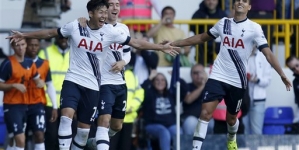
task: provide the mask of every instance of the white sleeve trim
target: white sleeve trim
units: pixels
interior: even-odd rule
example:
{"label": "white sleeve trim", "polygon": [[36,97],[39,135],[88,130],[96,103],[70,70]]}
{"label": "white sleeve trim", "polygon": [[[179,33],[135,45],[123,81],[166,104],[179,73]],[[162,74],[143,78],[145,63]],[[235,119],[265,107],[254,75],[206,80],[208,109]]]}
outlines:
{"label": "white sleeve trim", "polygon": [[52,82],[50,81],[48,81],[47,83],[46,81],[47,89],[46,91],[50,98],[52,103],[53,109],[57,109],[56,93],[56,91]]}

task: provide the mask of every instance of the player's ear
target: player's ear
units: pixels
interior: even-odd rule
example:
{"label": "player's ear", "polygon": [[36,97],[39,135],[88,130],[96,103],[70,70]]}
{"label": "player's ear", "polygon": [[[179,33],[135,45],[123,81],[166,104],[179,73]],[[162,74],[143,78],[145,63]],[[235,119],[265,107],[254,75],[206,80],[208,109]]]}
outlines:
{"label": "player's ear", "polygon": [[88,11],[89,17],[90,18],[94,17],[93,16],[93,11]]}
{"label": "player's ear", "polygon": [[249,3],[248,10],[248,11],[251,10],[251,5]]}

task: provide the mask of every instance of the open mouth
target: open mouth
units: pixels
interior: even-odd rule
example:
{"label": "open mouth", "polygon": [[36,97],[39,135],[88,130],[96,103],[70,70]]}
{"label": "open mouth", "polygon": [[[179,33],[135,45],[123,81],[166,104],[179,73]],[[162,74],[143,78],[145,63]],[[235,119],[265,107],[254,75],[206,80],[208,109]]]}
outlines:
{"label": "open mouth", "polygon": [[117,15],[117,13],[115,12],[111,13],[114,15]]}
{"label": "open mouth", "polygon": [[100,21],[99,19],[99,24],[102,25],[105,23],[105,19],[101,19]]}

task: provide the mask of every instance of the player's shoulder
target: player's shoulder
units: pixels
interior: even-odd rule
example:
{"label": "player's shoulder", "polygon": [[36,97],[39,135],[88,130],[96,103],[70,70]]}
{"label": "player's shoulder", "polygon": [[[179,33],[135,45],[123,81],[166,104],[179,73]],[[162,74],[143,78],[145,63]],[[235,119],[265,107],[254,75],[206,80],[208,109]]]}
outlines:
{"label": "player's shoulder", "polygon": [[249,19],[247,19],[247,24],[254,28],[257,28],[262,26],[256,22]]}
{"label": "player's shoulder", "polygon": [[219,26],[224,25],[225,20],[231,20],[231,18],[225,17],[224,17],[219,20],[217,20],[219,21],[215,24]]}
{"label": "player's shoulder", "polygon": [[31,66],[35,63],[34,62],[31,58],[25,57],[24,59],[24,63],[29,66]]}
{"label": "player's shoulder", "polygon": [[128,28],[128,26],[122,23],[118,22],[117,21],[116,27],[124,28]]}
{"label": "player's shoulder", "polygon": [[116,27],[121,30],[125,31],[125,33],[130,34],[130,32],[128,26],[122,23],[118,22],[117,21]]}

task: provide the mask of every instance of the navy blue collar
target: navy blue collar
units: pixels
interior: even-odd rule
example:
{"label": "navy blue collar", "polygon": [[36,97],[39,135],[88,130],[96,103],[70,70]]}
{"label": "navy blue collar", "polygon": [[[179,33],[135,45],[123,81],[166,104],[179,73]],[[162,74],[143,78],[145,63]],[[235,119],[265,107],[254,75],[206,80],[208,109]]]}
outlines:
{"label": "navy blue collar", "polygon": [[245,18],[244,20],[239,21],[235,21],[235,19],[232,20],[236,23],[240,23],[244,22],[249,18]]}

